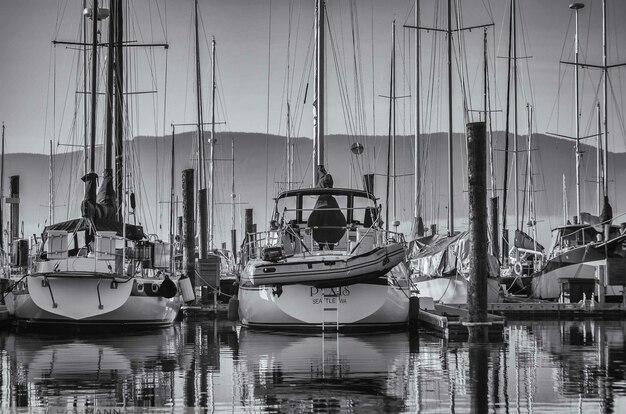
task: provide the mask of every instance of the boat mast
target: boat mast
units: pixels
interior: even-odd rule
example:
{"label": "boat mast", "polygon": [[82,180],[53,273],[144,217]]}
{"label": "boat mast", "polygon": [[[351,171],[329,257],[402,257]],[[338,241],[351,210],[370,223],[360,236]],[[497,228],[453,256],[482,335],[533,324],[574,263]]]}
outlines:
{"label": "boat mast", "polygon": [[175,206],[175,187],[174,183],[175,175],[175,126],[173,123],[172,126],[171,147],[170,154],[171,163],[170,170],[170,206],[169,223],[170,245],[170,253],[171,257],[170,270],[173,273],[175,271],[174,266],[175,261],[174,258],[174,244],[175,240],[174,231],[174,224],[175,216],[174,212]]}
{"label": "boat mast", "polygon": [[204,176],[204,153],[203,124],[202,97],[201,81],[200,60],[199,40],[198,5],[198,0],[195,0],[194,24],[195,30],[195,55],[196,77],[196,96],[197,118],[197,130],[198,152],[198,188],[204,188],[204,184],[203,180]]}
{"label": "boat mast", "polygon": [[216,74],[215,69],[216,55],[216,42],[214,37],[212,40],[212,105],[211,128],[210,153],[209,172],[210,181],[209,202],[209,249],[213,251],[214,245],[214,207],[215,203],[214,199],[215,189],[215,171],[214,167],[215,157],[215,144],[216,140],[215,123],[215,113],[216,83]]}
{"label": "boat mast", "polygon": [[532,226],[532,235],[534,243],[534,250],[536,250],[536,241],[537,237],[536,230],[536,216],[534,194],[534,188],[532,168],[532,152],[533,126],[532,122],[533,108],[528,102],[526,106],[527,110],[528,144],[527,167],[527,181],[529,206],[528,215],[529,221],[527,226]]}
{"label": "boat mast", "polygon": [[118,217],[120,223],[124,221],[124,214],[122,207],[124,200],[124,112],[123,108],[124,104],[124,86],[123,82],[124,78],[123,63],[123,9],[122,0],[115,0],[115,67],[115,175]]}
{"label": "boat mast", "polygon": [[603,186],[602,167],[602,156],[603,152],[602,147],[602,114],[601,109],[599,101],[596,108],[597,118],[597,132],[596,143],[597,147],[596,152],[596,157],[597,175],[598,179],[597,184],[597,214],[601,215],[602,208],[603,194],[604,184]]}
{"label": "boat mast", "polygon": [[[83,144],[84,166],[83,174],[87,174],[88,170],[88,114],[87,101],[84,97],[83,106],[83,121],[84,135]],[[87,89],[87,28],[86,24],[87,20],[85,13],[83,13],[83,17],[81,21],[82,25],[83,45],[83,89],[86,93]],[[87,11],[87,0],[83,0],[83,11]]]}
{"label": "boat mast", "polygon": [[236,257],[236,243],[235,239],[236,235],[236,203],[235,180],[235,151],[234,138],[232,138],[231,141],[232,168],[231,198],[231,230],[232,252],[234,257]]}
{"label": "boat mast", "polygon": [[602,0],[602,48],[603,52],[602,63],[603,101],[603,118],[604,134],[603,163],[603,196],[608,196],[608,79],[607,56],[607,17],[606,0]]}
{"label": "boat mast", "polygon": [[[420,40],[421,38],[419,30],[416,30],[415,71],[415,82],[416,86],[415,91],[416,98],[415,99],[415,134],[414,157],[414,223],[416,230],[421,213],[421,188],[420,165],[420,141],[421,136],[420,113]],[[415,5],[415,16],[416,26],[420,27],[420,1],[416,0]],[[418,236],[423,236],[423,234],[418,234]]]}
{"label": "boat mast", "polygon": [[[53,143],[51,139],[49,142],[50,155],[49,158],[49,224],[54,223],[54,176],[53,153]],[[0,224],[2,219],[0,214]],[[1,240],[0,243],[1,246]]]}
{"label": "boat mast", "polygon": [[392,46],[390,64],[389,102],[388,137],[387,170],[386,198],[385,203],[386,207],[385,212],[385,230],[389,231],[389,220],[390,192],[393,183],[394,188],[393,197],[394,210],[393,212],[395,221],[396,213],[395,186],[395,106],[395,23],[395,19],[392,24]]}
{"label": "boat mast", "polygon": [[448,0],[447,21],[447,53],[448,87],[448,202],[448,232],[450,236],[454,235],[454,211],[453,188],[453,141],[452,94],[452,23],[451,0]]}
{"label": "boat mast", "polygon": [[[290,111],[290,103],[287,99],[286,128],[286,132],[287,168],[287,180],[286,186],[287,190],[292,190],[293,172],[293,155],[291,138]],[[286,77],[289,77],[288,73]]]}
{"label": "boat mast", "polygon": [[314,165],[313,186],[317,185],[319,173],[324,166],[324,68],[324,18],[325,0],[316,0],[315,9],[315,30],[316,43],[315,58],[315,98],[313,107],[314,137],[313,160]]}
{"label": "boat mast", "polygon": [[578,15],[580,9],[584,8],[584,4],[580,3],[574,3],[569,6],[569,8],[575,11],[575,66],[574,70],[575,94],[575,149],[576,181],[576,206],[577,220],[580,221],[581,206],[580,183],[580,159],[582,155],[580,148],[580,121],[579,98],[579,42],[578,29],[579,23]]}
{"label": "boat mast", "polygon": [[519,210],[519,184],[518,151],[518,94],[517,53],[517,37],[516,0],[512,0],[513,38],[513,74],[514,96],[514,134],[513,138],[514,154],[514,188],[515,192],[514,196],[515,204],[516,230],[521,230]]}
{"label": "boat mast", "polygon": [[91,114],[90,137],[90,172],[95,172],[95,154],[96,132],[96,116],[97,94],[97,61],[98,55],[97,50],[98,22],[98,0],[93,0],[92,16],[92,52],[91,59],[92,57],[91,86]]}

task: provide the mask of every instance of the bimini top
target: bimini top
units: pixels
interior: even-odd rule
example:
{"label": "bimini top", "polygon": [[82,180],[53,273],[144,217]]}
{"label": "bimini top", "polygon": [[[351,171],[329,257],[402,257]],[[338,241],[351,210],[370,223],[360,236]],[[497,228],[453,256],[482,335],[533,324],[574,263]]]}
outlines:
{"label": "bimini top", "polygon": [[377,199],[373,194],[363,190],[340,188],[304,188],[302,189],[297,189],[285,191],[279,194],[275,199],[277,201],[288,197],[307,196],[311,195],[312,196],[326,194],[334,196],[348,196],[366,198],[375,202]]}

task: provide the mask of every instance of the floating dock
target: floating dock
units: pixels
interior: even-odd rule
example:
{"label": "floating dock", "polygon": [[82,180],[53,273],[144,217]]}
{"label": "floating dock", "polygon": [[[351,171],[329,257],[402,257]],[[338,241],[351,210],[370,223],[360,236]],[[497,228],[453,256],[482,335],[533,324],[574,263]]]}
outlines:
{"label": "floating dock", "polygon": [[[420,309],[418,317],[420,326],[433,331],[438,335],[447,339],[460,340],[466,340],[469,334],[468,329],[472,324],[468,322],[469,313],[466,308],[459,305],[458,306],[434,304],[432,301],[424,300],[429,298],[420,298]],[[506,324],[506,319],[501,315],[488,314],[488,321],[483,324],[488,330],[488,337],[490,341],[499,341],[503,340],[504,328]]]}
{"label": "floating dock", "polygon": [[566,319],[596,318],[597,319],[626,319],[626,306],[621,303],[598,303],[592,300],[587,300],[575,303],[542,302],[538,301],[525,300],[525,301],[494,303],[488,305],[488,312],[503,316],[511,319],[551,319],[555,320]]}

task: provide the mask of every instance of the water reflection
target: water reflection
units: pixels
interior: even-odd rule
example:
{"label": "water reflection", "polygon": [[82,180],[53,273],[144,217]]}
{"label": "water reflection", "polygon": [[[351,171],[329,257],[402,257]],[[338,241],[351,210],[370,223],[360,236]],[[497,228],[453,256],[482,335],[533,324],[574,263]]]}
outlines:
{"label": "water reflection", "polygon": [[626,323],[605,321],[539,322],[513,322],[507,328],[504,343],[480,344],[449,342],[420,331],[417,339],[405,332],[371,335],[306,335],[265,332],[243,329],[229,322],[209,320],[189,320],[157,332],[128,334],[120,336],[85,336],[43,335],[6,332],[0,334],[0,409],[26,407],[58,407],[82,409],[92,407],[204,407],[213,411],[336,412],[626,412],[625,349]]}
{"label": "water reflection", "polygon": [[239,343],[240,355],[238,366],[245,383],[250,385],[242,396],[244,405],[253,407],[260,405],[271,407],[279,411],[339,411],[343,409],[352,411],[367,410],[379,412],[400,412],[406,409],[405,401],[409,393],[410,359],[408,334],[404,332],[391,334],[354,336],[332,335],[318,335],[314,336],[265,333],[249,330],[241,330]]}

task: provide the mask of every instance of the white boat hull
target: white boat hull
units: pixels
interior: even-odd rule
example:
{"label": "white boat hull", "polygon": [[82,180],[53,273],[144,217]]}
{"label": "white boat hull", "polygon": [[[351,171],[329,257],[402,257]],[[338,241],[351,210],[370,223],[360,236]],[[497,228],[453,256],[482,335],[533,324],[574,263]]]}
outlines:
{"label": "white boat hull", "polygon": [[352,285],[334,288],[319,288],[303,285],[294,285],[284,286],[280,295],[276,294],[276,288],[269,286],[241,286],[239,290],[239,314],[241,322],[244,326],[267,328],[288,328],[340,330],[348,328],[390,328],[404,326],[408,323],[409,309],[409,288],[388,284],[360,283]]}
{"label": "white boat hull", "polygon": [[[145,279],[134,279],[126,283],[117,283],[117,288],[111,289],[111,279],[102,279],[99,291],[97,285],[99,279],[82,277],[47,278],[47,286],[41,284],[42,276],[29,276],[27,284],[21,282],[5,300],[9,311],[18,322],[32,324],[56,324],[86,326],[116,325],[123,326],[166,326],[173,323],[181,306],[181,300],[179,295],[169,299],[146,293],[145,287],[162,281]],[[53,289],[53,300],[49,288]],[[138,291],[140,284],[145,288]]]}
{"label": "white boat hull", "polygon": [[[436,303],[451,305],[460,305],[467,304],[468,281],[462,276],[458,275],[456,276],[448,276],[432,278],[422,277],[413,281],[414,286],[417,288],[419,297],[431,297]],[[494,278],[487,278],[487,299],[488,303],[496,303],[501,302],[500,293],[500,288],[498,280]]]}
{"label": "white boat hull", "polygon": [[[599,282],[600,267],[606,268],[606,260],[597,261],[567,265],[545,273],[540,275],[533,276],[532,281],[532,295],[536,298],[550,300],[555,300],[560,298],[562,284],[561,280],[568,279],[589,279],[597,281],[595,292],[597,293]],[[605,288],[605,296],[622,297],[623,285],[607,285]]]}

